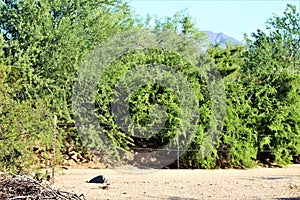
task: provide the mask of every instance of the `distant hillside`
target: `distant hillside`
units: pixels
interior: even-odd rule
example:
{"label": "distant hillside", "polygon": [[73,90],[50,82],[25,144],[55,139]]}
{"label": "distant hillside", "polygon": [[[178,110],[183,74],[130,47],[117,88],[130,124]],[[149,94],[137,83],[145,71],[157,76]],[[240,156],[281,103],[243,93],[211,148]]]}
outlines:
{"label": "distant hillside", "polygon": [[211,43],[216,44],[220,44],[222,46],[229,42],[233,44],[238,44],[242,43],[234,38],[228,36],[223,33],[215,33],[211,31],[202,31],[207,34],[208,38],[208,39],[207,43],[209,44]]}

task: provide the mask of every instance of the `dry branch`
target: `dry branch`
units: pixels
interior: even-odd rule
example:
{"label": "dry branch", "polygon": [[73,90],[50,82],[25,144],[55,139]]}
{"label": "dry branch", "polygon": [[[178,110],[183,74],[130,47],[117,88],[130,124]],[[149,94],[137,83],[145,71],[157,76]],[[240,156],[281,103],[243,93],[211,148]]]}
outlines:
{"label": "dry branch", "polygon": [[0,199],[3,200],[60,200],[85,200],[83,194],[79,195],[79,196],[73,193],[68,192],[64,191],[60,191],[56,189],[53,189],[50,185],[45,182],[40,182],[31,178],[27,176],[16,175],[11,173],[4,173],[0,172]]}

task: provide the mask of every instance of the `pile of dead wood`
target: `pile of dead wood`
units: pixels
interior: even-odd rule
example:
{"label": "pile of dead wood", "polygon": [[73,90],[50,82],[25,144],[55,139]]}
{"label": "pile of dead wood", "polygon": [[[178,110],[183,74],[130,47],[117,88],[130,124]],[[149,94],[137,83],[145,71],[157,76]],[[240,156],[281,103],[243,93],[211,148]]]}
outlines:
{"label": "pile of dead wood", "polygon": [[61,191],[53,188],[46,182],[41,182],[27,176],[17,175],[10,173],[6,173],[0,172],[0,199],[3,200],[45,200],[43,199],[52,200],[85,200],[84,196],[64,191]]}

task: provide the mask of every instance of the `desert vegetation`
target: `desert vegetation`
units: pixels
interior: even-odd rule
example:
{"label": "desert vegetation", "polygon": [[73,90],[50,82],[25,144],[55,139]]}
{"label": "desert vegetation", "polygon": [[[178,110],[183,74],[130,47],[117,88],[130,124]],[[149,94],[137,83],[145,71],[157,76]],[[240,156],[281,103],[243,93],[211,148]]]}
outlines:
{"label": "desert vegetation", "polygon": [[[246,168],[264,164],[286,165],[300,162],[300,78],[299,74],[300,58],[300,14],[293,5],[287,5],[285,12],[280,16],[271,16],[267,21],[267,32],[258,30],[249,36],[245,35],[245,43],[236,45],[228,44],[225,48],[218,45],[206,46],[205,34],[196,29],[193,18],[183,12],[178,12],[174,16],[163,19],[148,18],[144,19],[138,18],[127,4],[118,0],[89,1],[79,0],[71,1],[59,0],[20,0],[12,1],[4,0],[5,4],[0,5],[0,171],[26,172],[50,166],[53,153],[53,118],[57,116],[56,164],[61,165],[74,151],[78,156],[77,162],[87,162],[93,159],[90,150],[99,152],[102,163],[113,159],[117,162],[137,148],[159,149],[172,142],[181,146],[189,139],[190,144],[179,160],[171,163],[169,167],[179,164],[181,168]],[[132,29],[149,30],[156,34],[167,32],[180,36],[183,40],[175,51],[158,48],[146,48],[123,55],[116,61],[112,63],[99,82],[94,101],[90,104],[96,107],[94,112],[101,127],[100,131],[91,126],[87,127],[88,143],[78,135],[77,117],[72,108],[74,90],[80,68],[90,52],[109,39]],[[198,107],[194,110],[197,114],[196,124],[189,128],[195,130],[195,135],[191,138],[179,128],[181,124],[189,125],[183,114],[178,96],[168,88],[161,84],[146,84],[134,91],[128,101],[132,122],[144,127],[151,121],[150,114],[158,121],[163,117],[162,113],[151,113],[151,108],[155,105],[163,106],[166,113],[165,128],[147,137],[135,137],[135,129],[123,130],[115,119],[111,109],[113,95],[118,96],[123,91],[113,91],[117,83],[127,72],[142,65],[163,64],[182,74],[193,89]],[[210,73],[214,70],[218,71],[225,94],[220,112],[225,114],[220,122],[212,116],[213,103],[207,83]],[[198,156],[207,149],[202,145],[207,132],[211,127],[218,136],[213,142],[205,156]],[[193,61],[176,52],[183,49],[187,55],[197,53]],[[113,145],[106,146],[104,141],[99,140],[101,134],[107,136]],[[172,139],[178,134],[181,141]],[[183,93],[183,99],[189,93]]]}

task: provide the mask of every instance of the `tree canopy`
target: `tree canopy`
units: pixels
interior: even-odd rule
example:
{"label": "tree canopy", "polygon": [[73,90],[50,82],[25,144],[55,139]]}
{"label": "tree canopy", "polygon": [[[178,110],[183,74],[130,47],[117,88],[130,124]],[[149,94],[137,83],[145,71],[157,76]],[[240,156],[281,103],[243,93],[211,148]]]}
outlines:
{"label": "tree canopy", "polygon": [[[267,33],[259,30],[249,37],[245,36],[246,44],[234,45],[228,44],[225,48],[215,44],[204,51],[206,35],[196,29],[192,18],[183,12],[177,12],[173,16],[159,19],[148,17],[145,21],[136,18],[127,4],[118,0],[76,0],[72,1],[44,0],[4,0],[5,5],[0,6],[0,169],[20,171],[32,167],[48,166],[53,144],[53,117],[58,115],[58,160],[63,159],[64,148],[70,144],[76,146],[76,150],[85,155],[87,147],[102,152],[103,158],[119,159],[129,154],[134,157],[136,149],[150,149],[154,158],[167,156],[158,153],[170,144],[168,155],[180,152],[179,164],[186,168],[252,167],[260,163],[269,164],[275,163],[283,165],[300,161],[300,93],[299,89],[300,43],[300,16],[294,5],[288,5],[282,16],[275,15],[267,20]],[[111,57],[121,49],[130,49],[129,42],[137,49],[125,53],[112,62],[99,79],[94,82],[93,65],[85,67],[90,77],[85,79],[79,75],[83,66],[93,60],[88,57],[106,42],[132,32],[130,41],[119,41],[119,48],[111,49]],[[74,90],[96,84],[95,97],[91,102],[80,102],[85,94],[79,92],[79,99],[74,98]],[[92,111],[101,129],[99,130],[91,125],[89,115],[78,118],[73,106]],[[107,149],[99,134],[107,136],[111,146]],[[204,145],[210,132],[214,133],[208,146]],[[81,130],[86,131],[87,138],[83,138],[78,134]],[[85,125],[84,129],[79,130],[78,119]],[[150,166],[165,167],[161,162]],[[131,85],[138,82],[143,83],[136,88]],[[159,39],[155,43],[151,39],[152,35]],[[151,37],[134,33],[149,33]],[[127,107],[118,106],[127,101]],[[170,166],[177,160],[171,160]],[[153,75],[148,77],[146,71]],[[102,64],[109,61],[101,60]],[[154,68],[160,64],[161,68]],[[159,131],[152,129],[159,127]],[[192,131],[196,132],[190,137]]]}

